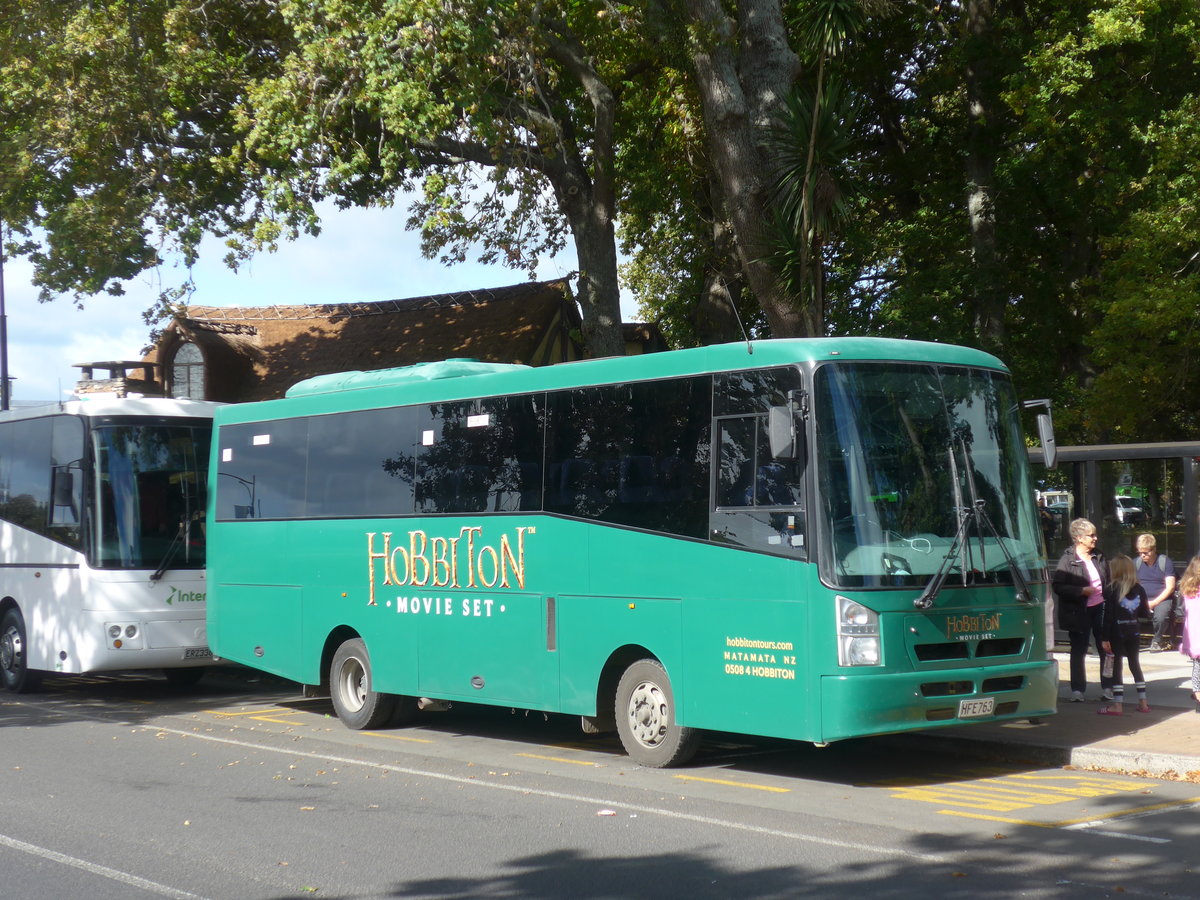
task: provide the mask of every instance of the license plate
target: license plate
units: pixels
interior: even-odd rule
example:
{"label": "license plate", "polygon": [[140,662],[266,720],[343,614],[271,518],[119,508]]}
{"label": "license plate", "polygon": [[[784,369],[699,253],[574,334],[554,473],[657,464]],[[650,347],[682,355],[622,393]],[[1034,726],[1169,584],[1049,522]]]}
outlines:
{"label": "license plate", "polygon": [[962,719],[989,716],[994,713],[994,697],[964,699],[960,701],[958,709],[958,718]]}
{"label": "license plate", "polygon": [[209,648],[185,648],[184,659],[212,659],[212,653]]}

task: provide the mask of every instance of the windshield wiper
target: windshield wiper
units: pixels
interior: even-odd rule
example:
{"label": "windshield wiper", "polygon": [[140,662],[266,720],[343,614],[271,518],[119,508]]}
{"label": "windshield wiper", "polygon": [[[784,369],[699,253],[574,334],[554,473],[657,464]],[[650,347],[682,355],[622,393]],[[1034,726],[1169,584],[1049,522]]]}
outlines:
{"label": "windshield wiper", "polygon": [[978,497],[973,474],[973,466],[969,450],[965,441],[961,441],[966,469],[966,479],[972,502],[970,507],[964,506],[961,487],[958,477],[957,455],[952,442],[948,452],[955,504],[954,508],[959,518],[957,529],[950,547],[938,569],[919,597],[914,600],[914,606],[919,609],[927,609],[931,607],[948,577],[950,563],[959,555],[960,572],[964,587],[968,582],[967,559],[968,550],[967,529],[974,522],[978,529],[980,562],[983,572],[987,571],[985,529],[994,539],[1005,560],[1017,590],[1017,601],[1033,605],[1033,600],[1028,585],[1017,564],[985,511],[985,501]]}
{"label": "windshield wiper", "polygon": [[[931,607],[949,575],[950,567],[960,549],[968,526],[975,516],[976,511],[958,504],[955,509],[959,519],[958,526],[950,547],[938,568],[920,596],[914,600],[914,607],[918,609],[927,609]],[[965,554],[962,563],[962,574],[964,586],[966,583]]]}
{"label": "windshield wiper", "polygon": [[158,567],[150,577],[151,582],[157,582],[165,573],[185,539],[187,528],[187,517],[181,517],[179,528],[167,549]]}
{"label": "windshield wiper", "polygon": [[[978,495],[974,477],[974,466],[969,447],[965,439],[960,437],[967,484],[970,494],[972,508],[976,511],[976,523],[979,524],[980,517],[983,513],[983,504]],[[982,528],[976,528],[979,541],[980,566],[984,572],[988,571],[986,556],[986,549],[985,536]]]}
{"label": "windshield wiper", "polygon": [[991,522],[984,510],[984,500],[977,501],[976,518],[991,533],[1004,557],[1017,589],[1017,598],[1019,602],[1032,605],[1034,601],[1028,586],[1015,560],[1009,552],[997,530]]}

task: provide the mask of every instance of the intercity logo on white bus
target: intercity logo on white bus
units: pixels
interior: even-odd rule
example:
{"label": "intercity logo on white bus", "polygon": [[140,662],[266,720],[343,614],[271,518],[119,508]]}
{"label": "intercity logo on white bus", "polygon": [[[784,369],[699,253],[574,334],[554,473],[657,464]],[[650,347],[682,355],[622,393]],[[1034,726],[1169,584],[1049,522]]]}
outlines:
{"label": "intercity logo on white bus", "polygon": [[184,591],[170,585],[170,593],[166,599],[166,604],[171,605],[178,603],[203,603],[206,599],[206,592]]}

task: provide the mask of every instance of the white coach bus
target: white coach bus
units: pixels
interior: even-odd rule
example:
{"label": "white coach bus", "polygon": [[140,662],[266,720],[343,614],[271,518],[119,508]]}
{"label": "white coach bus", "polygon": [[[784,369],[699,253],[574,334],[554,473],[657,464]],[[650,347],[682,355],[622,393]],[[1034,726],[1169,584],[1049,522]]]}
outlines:
{"label": "white coach bus", "polygon": [[72,400],[40,407],[0,412],[0,684],[11,693],[36,689],[44,672],[81,673],[111,670],[162,668],[169,680],[185,685],[198,679],[212,656],[207,644],[204,517],[208,461],[214,403],[154,398]]}

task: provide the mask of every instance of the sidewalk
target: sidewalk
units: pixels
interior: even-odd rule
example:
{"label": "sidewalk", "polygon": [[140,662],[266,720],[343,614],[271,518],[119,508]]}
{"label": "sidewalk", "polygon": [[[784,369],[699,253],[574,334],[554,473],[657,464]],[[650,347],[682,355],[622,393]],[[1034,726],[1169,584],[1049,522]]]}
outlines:
{"label": "sidewalk", "polygon": [[1005,723],[973,725],[922,732],[919,736],[949,749],[1013,761],[1025,760],[1047,765],[1063,765],[1200,782],[1200,714],[1196,714],[1190,686],[1191,662],[1177,651],[1140,654],[1151,713],[1136,712],[1137,699],[1127,667],[1124,676],[1126,695],[1122,716],[1099,716],[1099,660],[1094,655],[1088,658],[1088,699],[1082,703],[1069,702],[1068,653],[1061,647],[1054,654],[1060,673],[1058,714],[1037,721],[1017,720]]}

